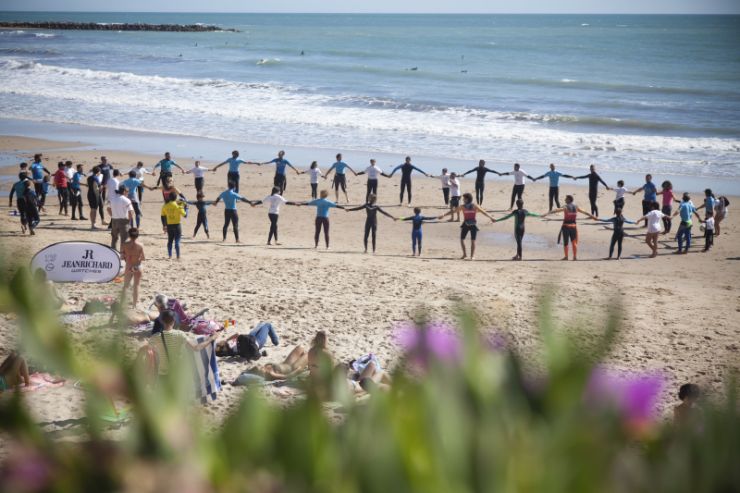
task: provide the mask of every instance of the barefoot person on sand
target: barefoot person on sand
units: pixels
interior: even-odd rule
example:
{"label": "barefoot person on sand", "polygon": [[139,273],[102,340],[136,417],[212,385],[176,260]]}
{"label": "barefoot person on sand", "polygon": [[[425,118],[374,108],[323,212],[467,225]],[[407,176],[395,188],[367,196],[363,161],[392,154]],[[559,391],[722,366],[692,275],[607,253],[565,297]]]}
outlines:
{"label": "barefoot person on sand", "polygon": [[196,194],[203,191],[204,185],[204,178],[205,172],[210,169],[203,166],[201,166],[200,160],[196,160],[193,167],[190,170],[186,171],[186,174],[192,174],[194,178],[194,185],[196,190]]}
{"label": "barefoot person on sand", "polygon": [[132,303],[131,304],[132,308],[136,308],[139,298],[139,287],[142,276],[142,270],[141,265],[145,258],[143,246],[137,240],[139,236],[138,228],[131,227],[128,231],[128,240],[121,246],[121,255],[125,263],[124,283],[122,295],[125,299],[126,292],[133,279]]}
{"label": "barefoot person on sand", "polygon": [[525,232],[525,220],[527,216],[540,217],[540,214],[532,213],[523,208],[524,202],[518,199],[516,203],[517,209],[509,214],[499,219],[494,219],[493,222],[498,222],[506,220],[512,217],[515,217],[515,229],[514,234],[517,245],[517,254],[511,259],[517,261],[522,261],[522,243]]}
{"label": "barefoot person on sand", "polygon": [[372,193],[377,197],[378,185],[378,180],[379,176],[388,177],[390,176],[386,174],[376,165],[376,159],[370,159],[370,165],[365,170],[360,172],[355,175],[358,176],[366,174],[368,178],[366,186],[367,187],[366,198],[366,203],[369,202],[369,198]]}
{"label": "barefoot person on sand", "polygon": [[310,166],[308,172],[310,176],[311,196],[312,200],[318,198],[318,179],[323,176],[321,170],[320,170],[316,161],[313,161]]}
{"label": "barefoot person on sand", "polygon": [[522,170],[519,163],[515,163],[513,171],[504,173],[499,173],[500,176],[514,175],[514,184],[512,190],[509,210],[514,209],[515,200],[520,200],[522,199],[527,178],[534,181],[534,178]]}
{"label": "barefoot person on sand", "polygon": [[215,206],[223,199],[225,209],[224,212],[223,241],[225,242],[230,222],[232,225],[236,243],[240,242],[239,238],[238,223],[237,202],[239,201],[247,203],[251,205],[250,201],[235,192],[235,184],[231,181],[228,185],[228,189],[220,194],[213,204]]}
{"label": "barefoot person on sand", "polygon": [[658,237],[662,231],[662,227],[663,219],[666,215],[660,211],[660,205],[656,202],[652,202],[650,211],[635,222],[639,224],[643,219],[646,223],[648,228],[645,241],[652,251],[650,258],[655,258],[658,254]]}
{"label": "barefoot person on sand", "polygon": [[404,163],[394,168],[388,178],[392,177],[396,171],[401,170],[400,197],[399,205],[403,205],[404,191],[408,191],[408,204],[411,205],[412,195],[411,176],[414,170],[429,177],[427,173],[411,164],[411,158],[407,156]]}
{"label": "barefoot person on sand", "polygon": [[161,183],[165,183],[165,180],[172,177],[172,168],[174,167],[178,168],[182,174],[186,173],[184,169],[171,159],[171,156],[169,152],[164,153],[164,159],[160,160],[153,168],[153,175],[157,168],[160,168],[160,174],[157,183],[154,185],[157,186]]}
{"label": "barefoot person on sand", "polygon": [[[702,220],[697,211],[697,209],[692,202],[688,193],[684,193],[680,204],[677,211],[673,215],[672,217],[679,215],[681,220],[679,227],[676,234],[676,238],[678,243],[678,250],[673,253],[680,254],[687,254],[691,245],[692,233],[692,213],[700,221]],[[684,241],[686,245],[685,251],[683,248]]]}
{"label": "barefoot person on sand", "polygon": [[97,229],[96,222],[98,212],[100,213],[101,225],[108,225],[104,220],[103,207],[103,200],[101,196],[100,187],[102,178],[99,166],[94,166],[91,174],[87,178],[87,198],[90,209],[90,213],[91,229]]}
{"label": "barefoot person on sand", "polygon": [[494,218],[488,214],[485,210],[473,202],[472,194],[466,192],[463,196],[463,204],[458,206],[456,210],[451,210],[436,219],[441,220],[445,217],[454,213],[452,212],[462,213],[463,217],[463,222],[461,226],[460,242],[462,250],[462,255],[461,259],[467,259],[467,254],[465,240],[469,232],[471,237],[470,260],[474,259],[477,234],[478,230],[476,218],[476,213],[480,213],[494,222]]}
{"label": "barefoot person on sand", "polygon": [[555,164],[551,163],[550,165],[550,170],[544,174],[534,179],[534,181],[547,177],[549,180],[549,190],[548,195],[549,211],[552,211],[554,202],[557,208],[561,207],[559,197],[559,181],[560,177],[575,178],[571,175],[563,174],[556,170]]}
{"label": "barefoot person on sand", "polygon": [[27,225],[26,208],[24,195],[26,188],[26,182],[31,183],[26,172],[20,172],[18,176],[19,180],[12,185],[9,197],[9,207],[12,207],[14,194],[17,198],[17,208],[21,223],[23,233],[25,234]]}
{"label": "barefoot person on sand", "polygon": [[287,183],[286,168],[289,167],[294,170],[298,174],[302,173],[292,165],[288,160],[284,159],[285,151],[281,150],[276,158],[270,161],[259,163],[255,163],[259,165],[274,164],[276,165],[273,185],[279,189],[281,196],[287,187]]}
{"label": "barefoot person on sand", "polygon": [[346,188],[346,170],[349,169],[357,177],[357,173],[350,166],[342,161],[342,153],[336,155],[336,161],[330,168],[324,176],[325,179],[328,179],[330,173],[334,170],[335,174],[333,184],[335,191],[336,201],[339,202],[339,189],[341,188],[344,194],[347,204],[349,201]]}
{"label": "barefoot person on sand", "polygon": [[176,251],[176,258],[180,260],[180,240],[182,235],[181,220],[186,214],[183,203],[179,201],[177,196],[174,192],[169,195],[166,204],[162,207],[161,214],[163,230],[168,236],[167,246],[168,256],[171,260],[172,255],[173,243]]}
{"label": "barefoot person on sand", "polygon": [[227,159],[215,166],[211,171],[215,173],[222,165],[228,164],[227,184],[232,181],[235,185],[234,189],[237,194],[239,191],[239,187],[240,177],[239,168],[241,164],[255,164],[259,165],[259,163],[253,163],[239,159],[239,152],[235,149],[232,153],[232,157]]}
{"label": "barefoot person on sand", "polygon": [[355,208],[345,209],[347,212],[363,210],[363,208],[366,212],[366,219],[364,233],[364,253],[368,253],[368,237],[372,232],[372,248],[373,254],[375,254],[376,248],[377,218],[377,213],[379,212],[391,219],[396,220],[393,216],[381,209],[376,203],[377,198],[375,194],[371,193],[368,197],[368,201],[363,205]]}
{"label": "barefoot person on sand", "polygon": [[437,221],[436,217],[421,216],[421,208],[416,207],[414,210],[414,216],[396,218],[396,220],[407,221],[412,221],[412,231],[411,235],[412,243],[412,256],[421,256],[422,240],[423,236],[422,231],[422,224],[425,222]]}
{"label": "barefoot person on sand", "polygon": [[330,242],[329,231],[329,210],[332,208],[344,209],[345,208],[327,199],[328,195],[328,191],[323,189],[320,193],[320,198],[308,202],[295,204],[297,205],[314,206],[317,208],[315,222],[315,233],[314,237],[315,241],[315,248],[318,248],[318,246],[321,230],[323,227],[326,247],[328,251]]}
{"label": "barefoot person on sand", "polygon": [[601,222],[607,222],[612,223],[613,227],[612,230],[613,232],[609,248],[609,255],[607,259],[612,260],[615,245],[618,247],[616,260],[621,259],[622,249],[622,245],[624,237],[624,223],[635,224],[635,222],[628,220],[623,216],[621,208],[616,209],[614,217],[607,219],[600,219]]}
{"label": "barefoot person on sand", "polygon": [[610,188],[602,178],[601,178],[596,171],[595,165],[590,165],[590,173],[582,176],[573,177],[574,180],[588,178],[589,184],[589,198],[591,209],[591,214],[598,217],[598,207],[597,203],[598,193],[598,187],[599,183],[603,184],[606,189],[610,191]]}
{"label": "barefoot person on sand", "polygon": [[564,256],[561,260],[568,261],[568,244],[572,242],[573,260],[577,260],[578,234],[576,221],[578,213],[582,214],[589,217],[594,220],[598,220],[598,218],[581,209],[575,203],[572,195],[567,195],[565,199],[565,206],[546,213],[541,217],[545,217],[553,213],[564,212],[563,222],[561,226],[561,230],[558,239],[558,243],[562,235],[564,250]]}
{"label": "barefoot person on sand", "polygon": [[478,205],[482,205],[484,196],[485,182],[485,175],[488,173],[493,173],[500,176],[502,174],[485,166],[485,160],[481,159],[478,164],[478,166],[462,174],[461,178],[471,173],[476,173],[475,188],[476,198],[476,202]]}
{"label": "barefoot person on sand", "polygon": [[197,212],[196,223],[193,234],[193,238],[195,238],[200,227],[202,226],[208,239],[209,237],[210,239],[207,216],[207,207],[214,204],[212,201],[205,201],[203,192],[197,192],[196,201],[188,201],[187,203],[196,207]]}
{"label": "barefoot person on sand", "polygon": [[251,203],[252,207],[265,203],[269,206],[268,215],[270,222],[270,227],[268,235],[267,244],[270,247],[272,239],[274,237],[276,246],[281,244],[278,241],[278,222],[281,205],[297,205],[293,202],[286,201],[279,193],[279,189],[277,187],[273,187],[271,194],[263,199]]}

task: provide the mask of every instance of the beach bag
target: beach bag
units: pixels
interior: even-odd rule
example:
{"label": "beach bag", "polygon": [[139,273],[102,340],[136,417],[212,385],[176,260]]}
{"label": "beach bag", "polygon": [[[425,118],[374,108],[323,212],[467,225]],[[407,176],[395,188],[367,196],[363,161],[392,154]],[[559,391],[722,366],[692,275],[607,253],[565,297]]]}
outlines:
{"label": "beach bag", "polygon": [[258,360],[261,356],[259,346],[255,337],[251,335],[246,335],[240,334],[237,338],[237,345],[236,349],[238,355],[248,360]]}

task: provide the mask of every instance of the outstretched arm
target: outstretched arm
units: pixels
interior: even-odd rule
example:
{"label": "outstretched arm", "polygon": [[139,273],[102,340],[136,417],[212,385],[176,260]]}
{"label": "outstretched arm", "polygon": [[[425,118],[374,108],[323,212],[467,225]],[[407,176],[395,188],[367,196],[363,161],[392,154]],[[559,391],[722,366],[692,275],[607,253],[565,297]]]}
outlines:
{"label": "outstretched arm", "polygon": [[395,174],[395,172],[402,168],[403,165],[399,165],[393,169],[391,173],[388,177],[390,178],[391,177]]}
{"label": "outstretched arm", "polygon": [[412,165],[412,169],[416,170],[416,171],[421,173],[425,175],[425,176],[429,176],[426,172],[417,167]]}
{"label": "outstretched arm", "polygon": [[[442,215],[437,217],[438,220],[440,220],[447,216],[451,216],[454,213],[458,212],[458,213],[462,210],[462,206],[458,206],[458,207],[449,210],[449,211]],[[412,218],[410,218],[403,218],[400,220],[408,220]]]}
{"label": "outstretched arm", "polygon": [[300,171],[291,164],[288,162],[287,161],[287,166],[294,170],[296,173],[296,174],[300,175],[301,173]]}
{"label": "outstretched arm", "polygon": [[641,186],[641,187],[631,192],[629,192],[633,195],[634,195],[639,192],[644,190],[644,186]]}
{"label": "outstretched arm", "polygon": [[386,216],[391,219],[395,220],[395,217],[383,210],[382,208],[378,207],[377,210],[382,214]]}
{"label": "outstretched arm", "polygon": [[330,174],[336,167],[336,163],[332,165],[327,172],[323,175],[324,179],[328,178]]}
{"label": "outstretched arm", "polygon": [[598,217],[594,216],[588,212],[585,211],[579,208],[577,208],[577,211],[588,217],[589,217],[594,220],[598,221]]}
{"label": "outstretched arm", "polygon": [[227,163],[227,162],[225,159],[224,161],[216,165],[212,170],[212,172],[216,172],[216,170]]}
{"label": "outstretched arm", "polygon": [[461,175],[463,177],[469,174],[477,171],[477,167],[472,169],[468,171],[467,171]]}
{"label": "outstretched arm", "polygon": [[362,210],[366,208],[366,205],[362,205],[357,207],[351,208],[347,208],[345,209],[347,212],[356,211]]}
{"label": "outstretched arm", "polygon": [[177,163],[173,162],[172,164],[177,168],[181,170],[180,171],[184,174],[185,174],[185,170],[179,165]]}
{"label": "outstretched arm", "polygon": [[558,208],[542,215],[541,217],[545,217],[554,213],[564,212],[564,208]]}
{"label": "outstretched arm", "polygon": [[496,222],[499,222],[504,221],[514,216],[514,212],[512,212],[503,217],[499,219],[495,219],[492,221]]}
{"label": "outstretched arm", "polygon": [[475,205],[477,212],[479,212],[483,215],[488,218],[492,221],[495,221],[493,217],[487,213],[484,209],[477,205]]}

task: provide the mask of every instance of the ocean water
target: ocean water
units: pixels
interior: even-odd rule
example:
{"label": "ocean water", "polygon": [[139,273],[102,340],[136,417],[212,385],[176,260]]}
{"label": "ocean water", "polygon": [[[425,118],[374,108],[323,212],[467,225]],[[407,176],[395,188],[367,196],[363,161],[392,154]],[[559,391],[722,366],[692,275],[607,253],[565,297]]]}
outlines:
{"label": "ocean water", "polygon": [[491,163],[558,164],[570,168],[585,168],[595,162],[602,171],[740,178],[740,16],[423,15],[122,14],[0,13],[0,20],[63,20],[100,22],[205,23],[237,28],[239,33],[169,33],[0,30],[0,118],[63,123],[214,138],[251,144],[308,147],[469,160],[485,159]]}

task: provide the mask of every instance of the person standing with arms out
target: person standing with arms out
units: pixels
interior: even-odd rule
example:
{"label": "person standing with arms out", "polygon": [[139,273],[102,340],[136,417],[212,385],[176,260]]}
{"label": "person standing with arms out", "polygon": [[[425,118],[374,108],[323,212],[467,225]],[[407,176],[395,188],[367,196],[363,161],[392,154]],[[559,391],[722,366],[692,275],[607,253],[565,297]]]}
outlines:
{"label": "person standing with arms out", "polygon": [[[465,240],[469,232],[471,237],[470,260],[474,260],[475,250],[475,244],[478,230],[476,218],[476,213],[480,213],[494,222],[496,221],[481,207],[473,203],[473,198],[471,193],[465,193],[463,196],[463,204],[457,207],[457,212],[463,214],[463,222],[461,226],[461,231],[460,240],[462,251],[462,255],[461,259],[466,259],[467,255],[465,243]],[[454,211],[452,210],[436,219],[441,220],[447,215],[451,215]]]}
{"label": "person standing with arms out", "polygon": [[207,216],[207,207],[214,204],[212,201],[205,201],[203,192],[197,193],[195,202],[189,201],[187,203],[196,207],[197,212],[196,225],[194,229],[193,238],[195,238],[200,227],[202,226],[208,239],[210,240]]}
{"label": "person standing with arms out", "polygon": [[278,242],[278,223],[280,206],[285,204],[290,205],[295,205],[295,203],[287,201],[279,194],[279,190],[277,187],[273,187],[271,194],[263,199],[258,201],[252,202],[253,207],[264,203],[269,206],[268,215],[270,222],[270,227],[268,235],[267,246],[271,245],[272,239],[274,235],[276,245],[281,245]]}
{"label": "person standing with arms out", "polygon": [[34,160],[30,167],[31,174],[31,178],[33,182],[36,195],[41,208],[43,209],[46,196],[43,183],[44,173],[50,176],[52,173],[41,164],[42,153],[34,154]]}
{"label": "person standing with arms out", "polygon": [[127,192],[125,185],[120,185],[110,199],[108,203],[108,212],[111,218],[111,248],[116,249],[119,237],[121,246],[127,240],[129,225],[134,219],[134,210],[131,200],[126,196]]}
{"label": "person standing with arms out", "polygon": [[60,161],[58,164],[58,170],[53,175],[53,184],[57,191],[59,206],[59,215],[67,216],[69,212],[68,209],[68,182],[67,175],[64,163]]}
{"label": "person standing with arms out", "polygon": [[[692,233],[692,213],[700,221],[702,220],[697,211],[697,209],[691,201],[689,193],[683,193],[682,200],[676,212],[674,212],[673,217],[680,215],[681,222],[677,231],[676,236],[678,243],[678,251],[673,253],[680,254],[687,254],[691,245]],[[683,244],[685,240],[686,248],[687,249],[683,250]]]}
{"label": "person standing with arms out", "polygon": [[645,184],[639,188],[631,192],[633,196],[634,195],[642,190],[644,192],[644,196],[642,202],[642,206],[643,216],[645,216],[653,210],[652,204],[657,202],[657,189],[655,185],[652,181],[652,174],[647,174],[645,178]]}
{"label": "person standing with arms out", "polygon": [[414,211],[414,216],[396,218],[397,221],[412,221],[412,232],[411,236],[412,242],[412,256],[420,256],[421,254],[423,234],[422,231],[422,226],[424,222],[430,222],[438,219],[435,217],[422,216],[420,207],[416,207],[412,210]]}
{"label": "person standing with arms out", "polygon": [[182,236],[181,219],[186,215],[183,201],[179,201],[176,193],[170,193],[167,199],[161,210],[161,215],[163,226],[163,230],[167,235],[168,239],[167,244],[168,258],[171,259],[172,255],[173,243],[175,250],[177,259],[180,260],[180,241]]}
{"label": "person standing with arms out", "polygon": [[96,217],[99,212],[102,226],[108,224],[104,222],[103,207],[103,203],[100,190],[101,183],[100,168],[96,165],[92,170],[91,174],[87,178],[87,198],[90,209],[91,230],[97,229],[96,224]]}
{"label": "person standing with arms out", "polygon": [[329,175],[334,170],[335,174],[333,182],[333,186],[335,190],[336,200],[338,203],[339,199],[339,192],[340,186],[344,194],[347,204],[349,201],[346,189],[346,169],[350,169],[356,177],[357,174],[350,166],[342,161],[342,153],[336,155],[337,160],[330,168],[324,176],[327,180]]}
{"label": "person standing with arms out", "polygon": [[297,175],[302,173],[294,167],[292,165],[288,160],[284,159],[285,151],[281,150],[278,154],[277,158],[273,159],[273,160],[261,163],[257,163],[258,165],[275,164],[274,188],[275,187],[279,188],[281,196],[287,187],[287,183],[286,168],[289,167],[294,170]]}
{"label": "person standing with arms out", "polygon": [[345,209],[345,211],[350,212],[354,211],[365,210],[367,215],[366,218],[364,234],[364,253],[368,254],[368,238],[372,233],[372,251],[374,256],[376,249],[377,219],[377,213],[379,212],[391,219],[395,220],[395,218],[380,208],[376,203],[377,198],[376,195],[371,193],[368,197],[368,201],[363,205],[355,208]]}
{"label": "person standing with arms out", "polygon": [[444,202],[445,206],[449,206],[450,190],[450,176],[447,168],[443,168],[441,173],[440,178],[442,189]]}
{"label": "person standing with arms out", "polygon": [[[155,188],[147,186],[141,180],[137,178],[137,174],[135,170],[131,170],[128,174],[128,178],[121,183],[125,186],[128,193],[127,197],[131,200],[134,211],[135,223],[135,227],[138,229],[140,225],[140,219],[142,215],[141,205],[139,199],[139,189],[146,187],[151,191],[155,190]],[[134,221],[132,221],[129,227],[134,227]]]}
{"label": "person standing with arms out", "polygon": [[411,164],[411,158],[407,156],[404,163],[394,168],[388,178],[392,177],[396,171],[401,170],[400,206],[403,204],[404,190],[408,191],[408,203],[410,206],[412,199],[412,191],[411,176],[414,170],[428,177],[430,176],[427,173]]}
{"label": "person standing with arms out", "polygon": [[[81,186],[86,186],[84,182],[85,176],[84,171],[84,167],[82,164],[78,164],[69,183],[70,200],[72,211],[72,220],[86,220],[83,214],[83,202],[81,190]],[[76,216],[76,212],[78,212],[79,219]]]}
{"label": "person standing with arms out", "polygon": [[[142,269],[141,265],[145,259],[143,246],[137,241],[139,234],[138,228],[131,227],[128,231],[128,240],[122,244],[121,251],[121,255],[125,263],[124,282],[122,294],[122,298],[124,298],[131,282],[133,281],[132,303],[131,304],[132,308],[136,308],[139,298],[139,288],[142,276]],[[133,194],[136,195],[135,189]]]}
{"label": "person standing with arms out", "polygon": [[613,234],[610,243],[608,260],[612,260],[615,244],[618,248],[616,260],[621,259],[622,249],[622,245],[624,237],[624,223],[635,224],[635,222],[628,220],[623,216],[622,209],[618,207],[615,211],[614,217],[607,219],[601,219],[598,221],[612,223],[613,227],[612,228]]}
{"label": "person standing with arms out", "polygon": [[13,196],[15,195],[17,199],[17,209],[20,217],[22,228],[22,233],[25,235],[27,223],[25,198],[24,196],[26,188],[26,182],[30,183],[27,172],[20,172],[18,176],[19,180],[12,185],[9,197],[9,207],[12,208]]}
{"label": "person standing with arms out", "polygon": [[[215,173],[222,165],[228,164],[227,183],[235,183],[234,189],[237,194],[239,192],[240,176],[239,168],[241,164],[260,164],[258,163],[253,163],[239,159],[239,152],[235,149],[232,153],[232,157],[228,158],[214,167],[211,171]],[[196,162],[197,167],[200,162]],[[201,168],[206,170],[208,168]],[[200,189],[202,191],[202,184]],[[197,183],[196,188],[197,190]]]}
{"label": "person standing with arms out", "polygon": [[571,175],[564,174],[557,171],[554,163],[550,163],[550,170],[544,174],[534,179],[534,181],[547,177],[549,180],[549,190],[548,195],[549,211],[553,211],[553,202],[558,209],[561,207],[559,197],[559,181],[560,177],[575,178]]}
{"label": "person standing with arms out", "polygon": [[568,244],[572,242],[573,260],[577,260],[578,234],[576,221],[578,213],[582,214],[589,217],[594,220],[598,220],[598,218],[581,209],[575,204],[572,195],[566,195],[564,207],[550,211],[542,216],[542,218],[554,213],[563,212],[564,216],[558,243],[560,240],[560,236],[562,236],[564,248],[564,256],[561,260],[568,261]]}
{"label": "person standing with arms out", "polygon": [[519,164],[515,162],[513,171],[499,174],[501,176],[514,175],[514,184],[512,189],[510,206],[509,210],[513,210],[515,202],[515,200],[520,200],[522,199],[526,181],[526,177],[533,181],[535,179],[521,169]]}
{"label": "person standing with arms out", "polygon": [[516,202],[517,209],[502,218],[493,220],[494,223],[506,220],[513,216],[515,220],[514,231],[515,238],[517,245],[517,254],[511,259],[515,261],[522,261],[522,244],[525,231],[525,220],[527,216],[540,217],[540,214],[532,213],[523,208],[524,202],[521,199]]}
{"label": "person standing with arms out", "polygon": [[664,227],[664,234],[670,233],[672,226],[672,222],[671,218],[672,212],[672,206],[673,202],[681,203],[674,195],[671,181],[666,180],[661,185],[661,191],[656,194],[662,196],[662,206],[661,210],[665,216],[663,217]]}
{"label": "person standing with arms out", "polygon": [[187,171],[186,170],[186,174],[192,174],[194,177],[194,185],[196,190],[196,194],[203,191],[204,185],[204,173],[210,169],[200,165],[200,160],[195,160],[194,167]]}
{"label": "person standing with arms out", "polygon": [[69,207],[71,207],[73,211],[73,217],[74,215],[74,211],[75,203],[73,202],[72,183],[75,174],[75,170],[73,166],[73,162],[68,159],[65,163],[65,174],[67,178],[67,198]]}
{"label": "person standing with arms out", "polygon": [[[148,169],[144,167],[143,161],[138,161],[135,167],[128,171],[135,171],[136,175],[135,177],[143,183],[144,179],[144,175],[152,174]],[[140,186],[137,190],[139,204],[143,202],[143,191],[144,187]]]}
{"label": "person standing with arms out", "polygon": [[[107,156],[101,156],[101,161],[98,166],[100,173],[100,183],[101,197],[104,203],[106,202],[108,197],[108,182],[111,177],[112,167],[107,160]],[[115,192],[115,186],[111,189]]]}
{"label": "person standing with arms out", "polygon": [[237,203],[239,201],[247,203],[251,205],[250,201],[235,192],[235,183],[228,183],[229,188],[220,194],[213,204],[215,207],[222,199],[224,203],[224,216],[225,220],[223,228],[223,240],[225,243],[228,230],[230,224],[233,224],[233,230],[236,243],[239,243]]}
{"label": "person standing with arms out", "polygon": [[591,209],[591,214],[598,217],[598,207],[597,203],[598,193],[598,187],[599,183],[603,184],[606,190],[610,190],[609,186],[604,181],[598,174],[596,171],[595,165],[590,165],[590,170],[589,174],[572,178],[575,180],[588,178],[589,182],[589,198]]}
{"label": "person standing with arms out", "polygon": [[318,189],[318,179],[323,176],[320,170],[316,161],[313,161],[310,166],[309,170],[311,191],[311,198],[315,200],[318,196],[317,187]]}
{"label": "person standing with arms out", "polygon": [[368,203],[371,195],[375,195],[377,198],[378,184],[378,180],[379,176],[390,177],[386,174],[376,165],[376,159],[370,159],[370,166],[363,171],[355,175],[358,176],[366,174],[368,178],[367,181],[367,187],[366,198],[365,202]]}
{"label": "person standing with arms out", "polygon": [[616,216],[618,210],[623,210],[625,206],[625,201],[624,197],[628,190],[624,186],[624,180],[618,180],[617,184],[617,188],[613,189],[615,192],[615,200],[613,201],[614,207],[614,213]]}
{"label": "person standing with arms out", "polygon": [[645,215],[640,218],[636,221],[638,223],[644,220],[646,223],[648,228],[645,241],[652,251],[650,258],[655,258],[658,254],[658,237],[662,230],[662,223],[664,215],[660,210],[660,205],[656,202],[652,202],[650,206],[651,210]]}
{"label": "person standing with arms out", "polygon": [[460,204],[461,194],[461,187],[460,180],[455,172],[451,172],[449,179],[450,189],[451,195],[449,204],[450,212],[454,212],[449,221],[450,222],[460,222],[460,215],[458,211],[458,208]]}
{"label": "person standing with arms out", "polygon": [[174,167],[178,168],[182,174],[186,173],[184,169],[171,159],[171,156],[169,152],[166,152],[163,159],[156,164],[153,169],[153,175],[157,168],[160,168],[160,173],[157,181],[155,187],[159,186],[160,182],[164,183],[167,178],[172,178],[172,168]]}
{"label": "person standing with arms out", "polygon": [[485,175],[488,173],[492,173],[501,176],[502,174],[485,166],[485,160],[481,159],[477,167],[470,170],[461,175],[461,178],[471,173],[476,172],[476,177],[475,184],[476,202],[478,205],[482,205],[484,196],[485,182]]}
{"label": "person standing with arms out", "polygon": [[315,241],[315,248],[318,248],[318,246],[321,230],[323,227],[326,248],[328,251],[330,242],[329,229],[329,212],[331,208],[336,208],[343,209],[345,208],[327,199],[328,195],[328,191],[323,189],[320,193],[320,198],[304,203],[296,204],[298,205],[315,206],[317,211],[315,221],[315,233],[314,237]]}

